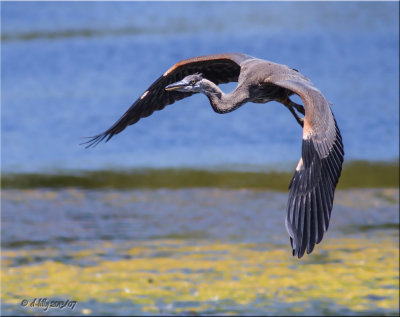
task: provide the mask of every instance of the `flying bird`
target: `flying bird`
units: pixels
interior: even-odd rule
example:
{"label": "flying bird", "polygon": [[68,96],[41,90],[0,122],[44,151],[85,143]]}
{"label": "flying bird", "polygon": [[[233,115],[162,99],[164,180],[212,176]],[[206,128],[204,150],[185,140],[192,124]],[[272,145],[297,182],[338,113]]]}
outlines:
{"label": "flying bird", "polygon": [[[207,96],[214,111],[222,114],[231,112],[248,102],[261,103],[276,101],[287,107],[303,130],[302,141],[302,153],[289,187],[290,191],[285,221],[285,225],[290,237],[293,256],[301,257],[312,252],[316,243],[320,243],[329,225],[336,186],[341,173],[344,154],[341,134],[329,104],[323,95],[308,78],[295,69],[279,64],[240,53],[227,53],[196,57],[180,61],[169,69],[151,85],[115,123],[106,131],[90,138],[85,144],[89,147],[94,146],[105,139],[107,141],[130,125],[134,124],[142,118],[150,116],[153,112],[196,93],[202,93]],[[230,93],[224,93],[217,85],[229,82],[237,82],[237,88]],[[295,94],[300,97],[304,106],[293,102],[289,97]]]}

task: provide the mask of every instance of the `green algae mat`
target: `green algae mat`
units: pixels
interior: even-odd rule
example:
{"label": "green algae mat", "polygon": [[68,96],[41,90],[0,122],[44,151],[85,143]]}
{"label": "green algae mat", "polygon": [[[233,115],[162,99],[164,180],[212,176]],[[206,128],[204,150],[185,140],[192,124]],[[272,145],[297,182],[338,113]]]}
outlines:
{"label": "green algae mat", "polygon": [[[107,188],[122,189],[149,188],[153,189],[162,188],[172,188],[177,189],[199,187],[270,189],[281,191],[287,191],[292,176],[297,162],[288,171],[266,170],[256,168],[252,171],[247,167],[226,170],[218,168],[200,169],[181,168],[116,170],[76,171],[55,171],[51,173],[8,173],[2,176],[1,183],[3,188],[29,189],[34,188],[54,188],[75,187],[92,189]],[[338,189],[359,188],[366,188],[399,187],[399,166],[398,161],[390,162],[350,161],[344,163],[341,177],[338,185]]]}
{"label": "green algae mat", "polygon": [[328,233],[311,255],[306,255],[300,260],[292,256],[287,234],[284,225],[286,193],[264,190],[240,190],[211,188],[193,189],[125,190],[85,190],[74,188],[56,189],[6,190],[2,191],[2,244],[1,285],[2,315],[270,315],[399,315],[399,196],[397,188],[339,190],[336,195],[332,221]]}

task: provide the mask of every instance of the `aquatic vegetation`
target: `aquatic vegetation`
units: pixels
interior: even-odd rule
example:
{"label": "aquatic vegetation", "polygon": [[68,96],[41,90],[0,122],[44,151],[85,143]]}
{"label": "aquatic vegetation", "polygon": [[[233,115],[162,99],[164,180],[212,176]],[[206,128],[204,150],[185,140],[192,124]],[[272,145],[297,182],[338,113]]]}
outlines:
{"label": "aquatic vegetation", "polygon": [[[114,314],[131,315],[158,313],[177,314],[296,314],[300,315],[325,314],[372,314],[383,315],[398,314],[399,300],[399,221],[398,211],[399,191],[395,188],[338,190],[335,197],[334,216],[327,236],[313,252],[300,260],[292,257],[283,221],[287,197],[286,193],[265,190],[205,188],[201,189],[113,190],[83,190],[76,188],[66,188],[61,190],[47,189],[2,190],[2,314],[40,314],[40,308],[29,309],[20,305],[23,299],[43,298],[78,301],[73,314],[102,315]],[[53,309],[47,314],[70,313]]]}
{"label": "aquatic vegetation", "polygon": [[[233,188],[272,189],[282,191],[287,191],[288,185],[293,175],[293,171],[267,171],[263,170],[255,171],[247,171],[216,169],[188,169],[184,168],[176,169],[150,169],[114,170],[84,171],[64,171],[46,174],[34,173],[21,173],[15,174],[9,173],[2,176],[1,182],[2,188],[18,188],[22,189],[37,188],[63,188],[73,186],[92,189],[101,188],[129,189],[134,188],[178,188],[201,187]],[[399,167],[398,162],[392,162],[344,161],[342,175],[338,184],[338,189],[359,188],[399,187]]]}
{"label": "aquatic vegetation", "polygon": [[[134,307],[139,312],[154,312],[167,311],[171,313],[217,311],[221,309],[234,313],[240,311],[240,307],[278,313],[283,306],[292,314],[321,313],[322,309],[332,312],[344,310],[349,312],[395,314],[399,306],[399,254],[398,243],[392,239],[372,240],[364,239],[330,239],[324,245],[324,250],[313,254],[300,261],[293,257],[284,249],[268,244],[239,243],[233,244],[205,240],[193,241],[175,239],[146,241],[140,242],[129,248],[126,243],[122,246],[109,242],[79,251],[67,251],[71,262],[57,260],[60,250],[51,249],[17,250],[3,252],[2,277],[2,302],[17,306],[23,298],[31,299],[39,297],[72,299],[78,301],[77,308],[82,313],[91,313],[93,309],[88,303],[92,301],[105,304],[118,303]],[[42,260],[20,265],[22,258],[40,256]],[[109,251],[121,255],[119,259],[108,259]]]}

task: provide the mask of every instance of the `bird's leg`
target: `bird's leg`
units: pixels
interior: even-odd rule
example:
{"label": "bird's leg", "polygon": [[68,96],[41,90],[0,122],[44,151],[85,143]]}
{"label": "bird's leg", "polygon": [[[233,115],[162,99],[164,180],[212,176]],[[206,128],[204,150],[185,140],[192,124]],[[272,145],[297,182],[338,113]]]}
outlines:
{"label": "bird's leg", "polygon": [[301,113],[303,115],[305,115],[305,111],[304,106],[303,106],[292,101],[288,98],[288,103],[289,101],[290,106],[295,107],[297,111]]}
{"label": "bird's leg", "polygon": [[303,106],[293,102],[287,96],[287,98],[281,101],[281,103],[285,105],[289,110],[295,118],[298,123],[303,127],[303,121],[304,119],[299,117],[299,116],[294,109],[294,108],[302,114],[304,115],[305,114],[305,110]]}
{"label": "bird's leg", "polygon": [[298,115],[293,108],[293,106],[287,106],[289,110],[293,115],[298,123],[299,123],[302,128],[304,124],[304,122],[303,124],[304,119],[299,117]]}

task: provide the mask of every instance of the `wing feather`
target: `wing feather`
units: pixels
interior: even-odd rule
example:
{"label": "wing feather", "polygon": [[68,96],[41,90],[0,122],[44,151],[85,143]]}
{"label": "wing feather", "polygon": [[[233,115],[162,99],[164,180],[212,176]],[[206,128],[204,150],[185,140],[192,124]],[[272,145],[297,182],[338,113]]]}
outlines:
{"label": "wing feather", "polygon": [[333,204],[335,189],[341,174],[344,153],[342,139],[338,126],[328,103],[320,91],[305,77],[290,73],[286,77],[281,74],[278,79],[269,78],[270,82],[276,85],[287,89],[299,95],[303,101],[305,110],[301,159],[289,186],[290,192],[285,223],[290,239],[294,254],[301,258],[305,252],[309,253],[313,251],[315,244],[320,243],[329,226]]}
{"label": "wing feather", "polygon": [[85,147],[91,147],[96,145],[105,139],[107,141],[130,125],[134,124],[142,118],[150,116],[155,111],[161,110],[177,101],[192,95],[194,93],[187,93],[172,91],[166,91],[164,88],[168,85],[181,80],[190,74],[198,73],[202,73],[204,77],[218,84],[237,81],[240,73],[240,66],[242,62],[253,57],[244,54],[236,53],[230,53],[226,54],[221,54],[201,56],[184,60],[176,64],[168,70],[151,85],[142,96],[135,101],[132,105],[110,128],[103,132],[90,138],[87,142],[82,143],[88,145]]}

